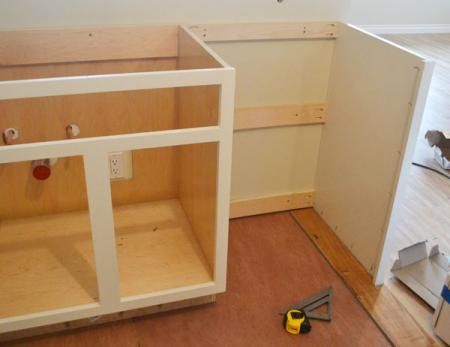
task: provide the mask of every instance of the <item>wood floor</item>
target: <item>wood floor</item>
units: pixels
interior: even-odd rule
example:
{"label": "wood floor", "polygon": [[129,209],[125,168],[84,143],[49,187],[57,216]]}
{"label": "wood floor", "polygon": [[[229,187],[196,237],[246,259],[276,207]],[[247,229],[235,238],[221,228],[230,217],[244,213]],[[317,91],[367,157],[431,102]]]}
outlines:
{"label": "wood floor", "polygon": [[[360,304],[352,292],[320,253],[289,213],[274,214],[233,220],[230,224],[228,283],[227,293],[217,295],[217,302],[213,304],[88,328],[11,343],[7,346],[47,347],[55,346],[135,346],[206,346],[256,346],[260,347],[285,346],[391,346],[390,342]],[[329,286],[334,289],[333,318],[332,323],[312,321],[312,333],[302,336],[289,335],[282,328],[282,320],[279,311]]]}
{"label": "wood floor", "polygon": [[[450,255],[450,180],[429,171],[413,166],[411,172],[406,192],[406,198],[401,209],[400,219],[395,236],[396,248],[400,249],[419,241],[428,240],[432,243],[438,243],[442,251]],[[428,145],[424,137],[426,131],[431,129],[444,130],[450,130],[450,34],[429,34],[415,35],[387,35],[385,38],[419,53],[424,56],[434,60],[436,64],[428,100],[414,158],[416,162],[441,169],[433,158],[433,151]],[[392,262],[397,255],[395,251],[391,256]]]}
{"label": "wood floor", "polygon": [[392,280],[382,287],[374,287],[373,279],[359,262],[338,238],[332,230],[313,209],[304,209],[291,212],[299,225],[315,244],[329,262],[354,292],[362,304],[396,346],[438,346],[442,344],[438,338],[434,336],[431,326],[431,315],[428,308],[417,304],[413,294],[403,285]]}

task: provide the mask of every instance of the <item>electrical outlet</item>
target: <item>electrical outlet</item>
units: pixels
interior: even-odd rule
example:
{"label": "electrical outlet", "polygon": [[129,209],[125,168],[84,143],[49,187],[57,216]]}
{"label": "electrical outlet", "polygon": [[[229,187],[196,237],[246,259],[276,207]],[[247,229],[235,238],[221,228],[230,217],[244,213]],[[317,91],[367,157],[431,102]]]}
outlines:
{"label": "electrical outlet", "polygon": [[114,152],[109,154],[110,178],[112,180],[117,180],[132,179],[132,156],[131,151],[124,151],[122,152]]}

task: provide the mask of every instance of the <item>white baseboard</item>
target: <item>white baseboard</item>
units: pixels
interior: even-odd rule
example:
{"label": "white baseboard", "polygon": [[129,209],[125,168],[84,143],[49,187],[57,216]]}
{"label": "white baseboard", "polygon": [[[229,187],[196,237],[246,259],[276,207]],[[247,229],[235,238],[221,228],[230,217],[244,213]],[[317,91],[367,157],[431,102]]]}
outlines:
{"label": "white baseboard", "polygon": [[440,24],[436,25],[432,24],[420,24],[416,25],[356,25],[365,30],[375,34],[413,34],[450,33],[450,24]]}

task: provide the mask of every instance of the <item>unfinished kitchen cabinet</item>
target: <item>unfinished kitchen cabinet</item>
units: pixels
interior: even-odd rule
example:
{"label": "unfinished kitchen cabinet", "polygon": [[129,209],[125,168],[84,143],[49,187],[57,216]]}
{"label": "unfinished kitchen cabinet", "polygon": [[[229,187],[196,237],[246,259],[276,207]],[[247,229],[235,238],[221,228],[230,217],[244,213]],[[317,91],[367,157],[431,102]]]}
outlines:
{"label": "unfinished kitchen cabinet", "polygon": [[[9,332],[213,295],[225,290],[232,129],[234,93],[234,71],[186,28],[175,26],[4,32],[0,34],[0,131],[5,132],[0,151],[0,277],[0,333]],[[14,139],[7,129],[16,129]]]}
{"label": "unfinished kitchen cabinet", "polygon": [[[328,22],[324,23],[243,23],[153,27],[5,32],[0,35],[0,128],[7,144],[0,147],[0,193],[5,198],[0,204],[0,300],[9,304],[0,310],[0,332],[6,332],[142,308],[215,294],[225,290],[228,218],[313,206],[371,274],[377,273],[387,232],[395,217],[390,213],[401,197],[402,186],[416,138],[432,70],[430,62],[386,41],[345,23]],[[236,68],[236,110],[234,106],[234,68]],[[233,68],[224,63],[215,52],[225,59]],[[230,213],[230,176],[232,176]]]}

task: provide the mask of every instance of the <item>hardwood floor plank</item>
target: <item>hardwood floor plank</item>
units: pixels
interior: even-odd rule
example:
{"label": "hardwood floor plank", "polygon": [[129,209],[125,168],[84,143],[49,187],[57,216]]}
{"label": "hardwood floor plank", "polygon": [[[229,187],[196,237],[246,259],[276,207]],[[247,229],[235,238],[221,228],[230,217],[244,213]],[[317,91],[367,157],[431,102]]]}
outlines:
{"label": "hardwood floor plank", "polygon": [[[392,264],[396,258],[398,250],[420,241],[428,240],[432,243],[438,243],[443,252],[450,254],[450,181],[444,177],[440,176],[433,172],[416,167],[412,167],[406,190],[406,195],[400,211],[399,222],[394,233],[396,248],[391,256]],[[429,95],[414,157],[415,161],[445,172],[433,158],[433,150],[428,144],[424,137],[427,130],[435,129],[440,130],[450,130],[450,34],[413,34],[411,35],[385,35],[386,38],[431,59],[435,60],[436,64]],[[450,170],[445,173],[450,175]]]}
{"label": "hardwood floor plank", "polygon": [[386,281],[384,285],[409,313],[413,318],[424,330],[427,334],[435,340],[439,345],[444,346],[441,340],[434,335],[433,328],[433,322],[432,317],[433,313],[433,309],[402,283],[394,278],[391,278]]}
{"label": "hardwood floor plank", "polygon": [[[428,239],[430,245],[439,244],[441,251],[450,255],[450,181],[436,173],[412,166],[405,193],[405,198],[400,208],[399,221],[395,227],[393,236],[395,247],[390,257],[392,264],[397,257],[397,250]],[[450,130],[450,34],[414,34],[412,35],[385,35],[386,38],[431,59],[436,62],[435,70],[414,157],[414,161],[437,169],[450,175],[450,171],[443,170],[433,158],[433,149],[429,147],[424,137],[426,131],[431,129]],[[444,345],[441,340],[434,335],[430,326],[432,318],[433,310],[407,288],[393,279],[388,279],[385,285],[416,320],[423,330],[427,332],[437,343]]]}
{"label": "hardwood floor plank", "polygon": [[410,314],[396,298],[387,287],[383,287],[379,288],[374,286],[372,278],[329,227],[313,209],[303,209],[292,212],[293,217],[322,253],[331,265],[341,276],[347,284],[353,290],[362,304],[396,346],[437,346],[437,344],[416,322]]}

